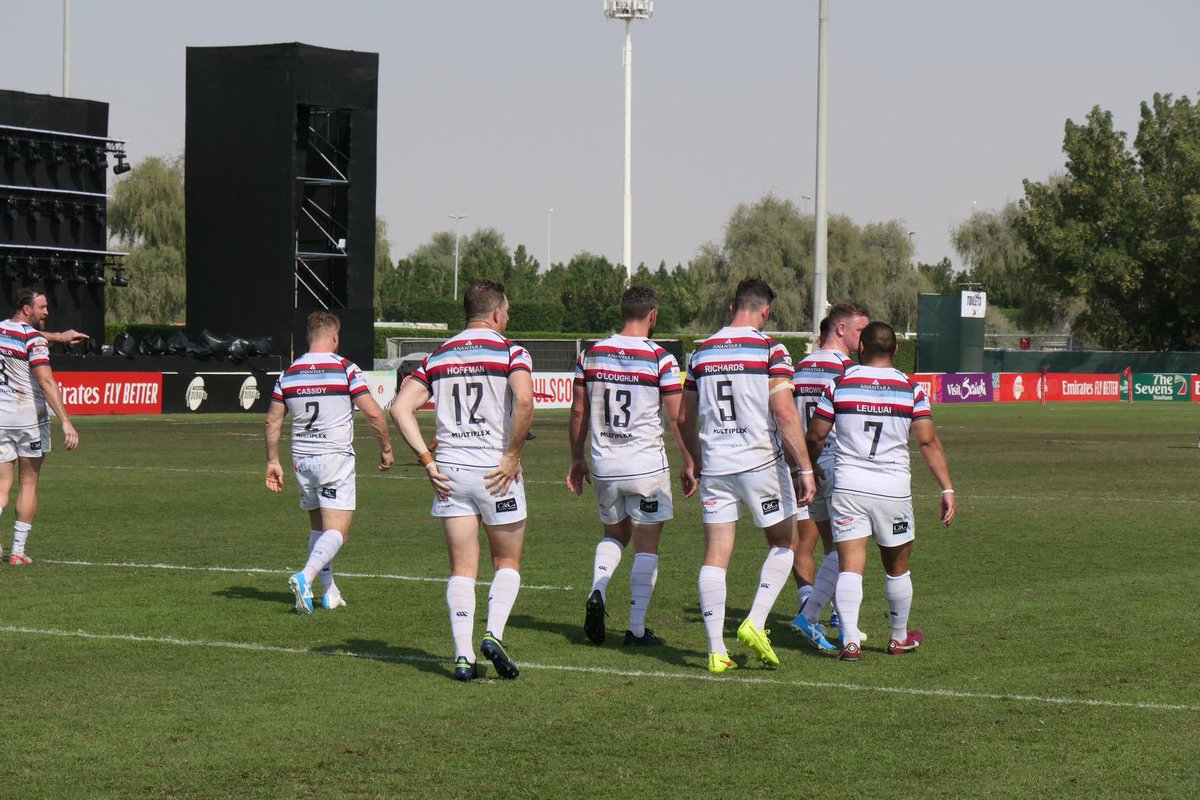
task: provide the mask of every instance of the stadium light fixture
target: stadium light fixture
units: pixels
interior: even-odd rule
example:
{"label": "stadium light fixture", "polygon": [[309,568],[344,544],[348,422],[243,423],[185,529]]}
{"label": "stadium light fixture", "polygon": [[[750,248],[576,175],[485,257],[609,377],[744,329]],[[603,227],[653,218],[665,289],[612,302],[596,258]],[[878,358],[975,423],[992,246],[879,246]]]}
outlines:
{"label": "stadium light fixture", "polygon": [[632,243],[632,67],[633,58],[632,25],[633,20],[648,19],[653,15],[653,0],[604,0],[604,13],[607,18],[625,21],[625,44],[623,54],[625,77],[624,190],[623,235],[623,260],[627,270],[628,283],[632,283],[633,268]]}

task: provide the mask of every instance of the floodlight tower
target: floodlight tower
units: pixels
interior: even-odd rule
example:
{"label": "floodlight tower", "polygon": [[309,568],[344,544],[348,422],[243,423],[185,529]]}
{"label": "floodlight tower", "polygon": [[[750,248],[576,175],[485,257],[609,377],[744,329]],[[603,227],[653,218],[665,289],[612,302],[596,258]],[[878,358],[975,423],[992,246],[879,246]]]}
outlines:
{"label": "floodlight tower", "polygon": [[640,19],[649,19],[653,13],[653,0],[604,0],[604,12],[607,18],[625,20],[625,42],[623,54],[623,60],[625,75],[625,129],[623,258],[627,271],[628,282],[632,284],[632,194],[631,185],[632,167],[631,163],[632,149],[632,21]]}

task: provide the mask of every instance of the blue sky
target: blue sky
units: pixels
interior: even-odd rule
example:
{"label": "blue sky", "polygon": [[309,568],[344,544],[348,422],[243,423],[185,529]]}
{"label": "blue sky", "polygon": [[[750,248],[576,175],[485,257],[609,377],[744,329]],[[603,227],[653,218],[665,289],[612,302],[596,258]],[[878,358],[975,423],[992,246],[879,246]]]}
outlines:
{"label": "blue sky", "polygon": [[[452,224],[447,214],[467,214],[462,231],[490,225],[544,261],[549,207],[553,261],[583,250],[621,259],[623,147],[623,24],[604,20],[601,0],[444,0],[440,2],[264,0],[177,2],[141,0],[73,0],[73,95],[111,103],[111,135],[130,140],[131,157],[179,153],[183,147],[186,47],[297,41],[380,53],[378,213],[388,222],[395,255],[403,255]],[[1152,0],[1139,4],[1080,0],[985,2],[831,0],[829,208],[861,222],[903,218],[924,262],[952,256],[948,230],[971,213],[1020,196],[1022,178],[1040,179],[1062,167],[1062,125],[1098,104],[1113,111],[1120,127],[1134,135],[1139,103],[1157,91],[1196,96],[1200,86],[1200,2]],[[817,0],[657,0],[654,19],[634,24],[634,260],[686,262],[704,242],[719,239],[731,208],[770,192],[797,201],[814,193]],[[61,3],[54,0],[12,0],[5,4],[5,47],[0,49],[0,88],[59,94],[61,87]]]}

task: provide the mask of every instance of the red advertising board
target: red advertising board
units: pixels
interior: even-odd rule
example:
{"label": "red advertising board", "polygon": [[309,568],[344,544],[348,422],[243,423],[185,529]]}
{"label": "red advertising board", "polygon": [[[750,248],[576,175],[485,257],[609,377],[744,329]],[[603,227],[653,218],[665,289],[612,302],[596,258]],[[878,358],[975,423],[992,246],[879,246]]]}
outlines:
{"label": "red advertising board", "polygon": [[1041,402],[1041,375],[1037,373],[1000,373],[999,378],[999,384],[996,391],[995,398],[996,402]]}
{"label": "red advertising board", "polygon": [[920,374],[912,374],[908,375],[909,379],[914,383],[920,386],[928,400],[932,404],[936,402],[936,388],[935,383],[936,379],[936,375],[932,373],[924,373]]}
{"label": "red advertising board", "polygon": [[1200,375],[1194,373],[1191,377],[1192,390],[1191,395],[1191,402],[1200,402]]}
{"label": "red advertising board", "polygon": [[159,414],[162,408],[162,374],[157,372],[82,372],[60,371],[54,374],[65,406],[69,414],[82,415],[111,414]]}
{"label": "red advertising board", "polygon": [[[1044,377],[1045,402],[1113,402],[1121,400],[1120,389],[1120,376],[1116,374],[1093,374],[1047,373]],[[1000,373],[995,399],[999,402],[1041,402],[1043,393],[1043,375],[1039,373]]]}

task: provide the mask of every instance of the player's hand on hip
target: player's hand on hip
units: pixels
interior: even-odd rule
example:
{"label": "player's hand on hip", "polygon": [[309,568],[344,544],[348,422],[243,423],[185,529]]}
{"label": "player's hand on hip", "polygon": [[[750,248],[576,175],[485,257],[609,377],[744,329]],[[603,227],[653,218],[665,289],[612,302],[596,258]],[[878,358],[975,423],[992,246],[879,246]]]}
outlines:
{"label": "player's hand on hip", "polygon": [[506,455],[501,458],[497,468],[485,474],[486,481],[485,486],[490,494],[497,496],[503,495],[507,493],[515,480],[517,480],[521,472],[521,465],[519,459]]}
{"label": "player's hand on hip", "polygon": [[394,462],[394,452],[390,449],[386,451],[381,451],[379,468],[380,472],[389,470]]}
{"label": "player's hand on hip", "polygon": [[584,483],[591,483],[591,477],[589,468],[587,462],[582,459],[572,461],[566,480],[568,489],[576,495],[581,495],[583,491]]}
{"label": "player's hand on hip", "polygon": [[283,491],[283,480],[284,474],[281,465],[277,462],[269,462],[267,465],[265,483],[267,488],[272,492],[279,493]]}
{"label": "player's hand on hip", "polygon": [[62,424],[66,450],[71,451],[77,449],[79,442],[79,438],[76,430],[70,422]]}
{"label": "player's hand on hip", "polygon": [[940,519],[947,528],[953,521],[956,514],[956,502],[954,492],[946,492],[941,495],[940,506]]}
{"label": "player's hand on hip", "polygon": [[807,506],[816,494],[816,485],[813,474],[799,474],[795,476],[797,503],[798,506]]}
{"label": "player's hand on hip", "polygon": [[450,495],[450,478],[441,472],[436,461],[430,461],[425,467],[429,479],[434,489],[436,496],[441,499],[447,499]]}

